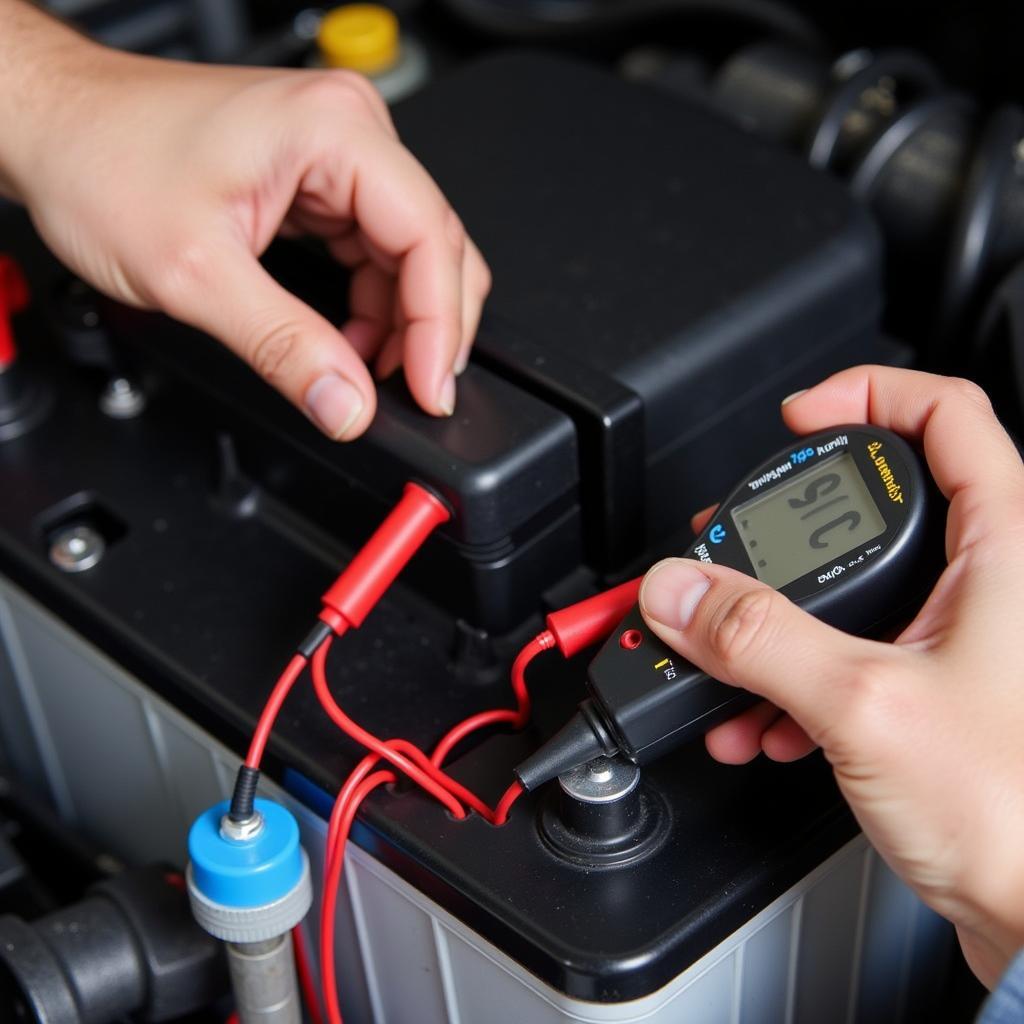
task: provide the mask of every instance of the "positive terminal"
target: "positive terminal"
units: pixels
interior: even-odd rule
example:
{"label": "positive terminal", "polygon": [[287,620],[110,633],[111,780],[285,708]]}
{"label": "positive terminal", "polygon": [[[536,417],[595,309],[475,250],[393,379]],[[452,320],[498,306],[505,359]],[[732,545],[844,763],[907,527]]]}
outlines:
{"label": "positive terminal", "polygon": [[640,777],[640,768],[623,758],[598,757],[574,769],[559,776],[559,783],[564,793],[574,800],[588,804],[609,803],[624,799],[637,787]]}

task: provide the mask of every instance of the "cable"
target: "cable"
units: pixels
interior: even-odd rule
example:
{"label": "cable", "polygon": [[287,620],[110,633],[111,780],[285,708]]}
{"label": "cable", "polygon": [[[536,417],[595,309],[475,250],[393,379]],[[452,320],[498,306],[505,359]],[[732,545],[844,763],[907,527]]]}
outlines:
{"label": "cable", "polygon": [[258,770],[272,729],[284,701],[307,664],[307,658],[300,654],[295,654],[282,673],[274,687],[257,723],[245,761],[247,767]]}
{"label": "cable", "polygon": [[245,761],[238,772],[228,814],[234,822],[248,821],[253,815],[260,765],[271,732],[285,700],[310,659],[334,636],[343,635],[350,627],[357,628],[434,529],[450,518],[450,511],[432,492],[410,482],[404,488],[402,497],[374,533],[322,597],[323,607],[317,622],[303,641],[275,685],[258,721]]}
{"label": "cable", "polygon": [[[432,493],[410,483],[395,508],[326,592],[319,620],[279,677],[258,720],[246,758],[239,771],[229,813],[237,821],[252,815],[260,765],[272,730],[285,700],[306,667],[310,668],[315,693],[326,715],[351,739],[369,750],[350,775],[337,796],[328,829],[323,902],[319,936],[323,1001],[330,1024],[341,1024],[334,964],[334,919],[347,839],[360,804],[375,787],[398,780],[394,769],[376,769],[380,759],[388,762],[445,807],[457,819],[465,819],[468,808],[495,825],[505,824],[511,807],[524,790],[518,781],[510,786],[493,810],[470,790],[440,768],[457,744],[474,732],[489,725],[507,723],[521,729],[529,719],[531,704],[524,672],[537,655],[556,646],[567,658],[606,633],[623,617],[637,597],[638,579],[548,616],[547,627],[518,653],[511,670],[511,683],[516,706],[480,712],[457,724],[441,739],[430,757],[414,744],[401,738],[380,739],[351,719],[335,700],[327,680],[326,663],[334,638],[359,625],[433,530],[451,516],[447,509]],[[302,932],[295,930],[296,965],[310,1013],[316,1018],[319,1012]]]}
{"label": "cable", "polygon": [[524,788],[518,780],[511,784],[501,798],[496,806],[494,814],[494,825],[504,825],[507,820],[509,812],[513,804],[524,791]]}
{"label": "cable", "polygon": [[515,710],[499,709],[477,713],[452,728],[437,745],[429,760],[439,767],[461,740],[475,731],[490,725],[508,722],[518,729],[524,727],[530,715],[530,697],[525,681],[525,670],[532,660],[539,654],[555,645],[556,641],[550,630],[546,630],[530,641],[519,653],[512,666],[511,675],[512,686],[517,706]]}
{"label": "cable", "polygon": [[[492,811],[468,790],[439,769],[452,750],[471,733],[485,726],[507,722],[520,729],[529,718],[530,698],[525,678],[526,669],[538,654],[557,646],[566,658],[605,637],[621,620],[636,601],[640,583],[638,578],[547,616],[548,628],[523,647],[512,664],[511,683],[517,708],[482,711],[455,725],[441,740],[426,763],[424,754],[412,743],[399,739],[381,741],[356,725],[339,707],[329,692],[325,668],[330,642],[325,642],[313,655],[311,666],[316,692],[329,716],[351,737],[373,751],[356,766],[338,794],[328,827],[324,887],[320,925],[320,948],[323,995],[329,1024],[342,1024],[334,965],[334,923],[347,839],[360,804],[376,786],[396,781],[393,771],[384,770],[371,773],[381,757],[404,770],[402,751],[424,769],[436,769],[429,776],[431,785],[424,788],[452,810],[441,794],[457,798],[496,826],[505,825],[514,802],[525,792],[518,780],[511,784]],[[408,772],[409,776],[422,785],[420,778]],[[451,812],[461,819],[466,813]]]}
{"label": "cable", "polygon": [[[386,770],[369,774],[387,748],[396,753],[403,750],[417,760],[426,757],[415,745],[403,740],[389,740],[363,759],[350,775],[337,797],[328,827],[324,887],[320,925],[320,954],[323,995],[329,1024],[342,1024],[334,964],[334,925],[346,843],[356,813],[363,800],[377,786],[396,781],[394,773]],[[554,646],[555,638],[546,630],[524,647],[515,660],[511,674],[517,706],[515,710],[501,709],[479,713],[458,724],[438,744],[427,764],[437,769],[454,746],[474,730],[499,721],[507,721],[521,727],[529,716],[530,701],[525,681],[525,669],[536,655]],[[523,791],[520,783],[514,782],[493,811],[460,784],[442,772],[432,778],[443,780],[451,794],[457,796],[488,820],[497,825],[505,824],[511,804]],[[347,726],[351,721],[327,693],[324,669],[329,646],[327,642],[313,657],[314,685],[327,713],[339,724],[339,716],[345,720],[344,730],[351,735]],[[441,799],[432,788],[427,791]]]}
{"label": "cable", "polygon": [[334,923],[346,842],[356,813],[363,800],[378,786],[395,781],[394,772],[380,770],[360,780],[356,770],[340,792],[332,812],[329,834],[334,836],[334,846],[328,846],[329,857],[325,869],[325,878],[320,927],[320,957],[322,984],[325,1007],[329,1024],[343,1024],[339,1003],[334,951]]}
{"label": "cable", "polygon": [[[464,816],[464,811],[442,783],[448,778],[432,766],[430,774],[407,757],[354,722],[338,705],[330,692],[326,677],[325,664],[331,644],[328,640],[317,651],[312,659],[311,666],[315,691],[324,710],[335,724],[352,739],[394,765],[443,803],[458,817]],[[438,782],[438,774],[444,778]]]}
{"label": "cable", "polygon": [[518,711],[507,709],[500,709],[477,713],[458,724],[454,727],[444,736],[431,756],[430,761],[437,766],[441,765],[455,746],[471,733],[490,725],[508,722],[518,727],[520,723],[520,715]]}

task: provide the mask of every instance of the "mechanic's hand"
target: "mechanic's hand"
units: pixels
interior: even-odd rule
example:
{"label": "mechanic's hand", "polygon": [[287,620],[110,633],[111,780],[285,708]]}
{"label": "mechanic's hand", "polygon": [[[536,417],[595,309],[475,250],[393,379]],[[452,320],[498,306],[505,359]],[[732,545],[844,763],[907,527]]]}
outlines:
{"label": "mechanic's hand", "polygon": [[[47,243],[63,261],[105,293],[138,307],[157,308],[208,332],[230,347],[335,439],[351,439],[367,428],[375,410],[375,390],[364,361],[374,360],[381,378],[403,364],[409,387],[422,408],[436,415],[450,415],[455,405],[455,376],[464,368],[490,282],[487,266],[436,185],[398,139],[384,102],[366,80],[354,73],[193,66],[116,53],[73,36],[59,57],[61,74],[73,73],[73,84],[39,114],[39,128],[9,160],[9,177]],[[353,269],[350,320],[339,330],[273,281],[256,260],[279,231],[320,235],[340,262]]]}
{"label": "mechanic's hand", "polygon": [[825,625],[759,581],[727,568],[675,558],[660,563],[648,573],[639,596],[647,623],[668,644],[716,678],[749,689],[769,700],[707,734],[707,747],[718,760],[741,764],[762,751],[776,760],[792,760],[821,745],[860,824],[886,861],[936,910],[956,924],[967,959],[981,980],[992,985],[1014,952],[1024,945],[1024,679],[1021,667],[1021,617],[1024,606],[1024,468],[1015,447],[997,421],[983,392],[967,382],[890,368],[861,367],[838,374],[784,404],[784,419],[799,434],[847,422],[874,422],[921,443],[933,475],[950,503],[946,536],[948,566],[918,616],[892,645],[855,638]]}

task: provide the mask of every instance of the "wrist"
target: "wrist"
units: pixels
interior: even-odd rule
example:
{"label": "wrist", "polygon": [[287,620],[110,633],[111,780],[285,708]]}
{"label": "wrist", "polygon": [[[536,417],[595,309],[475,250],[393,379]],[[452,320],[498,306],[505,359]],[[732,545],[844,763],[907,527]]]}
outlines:
{"label": "wrist", "polygon": [[[971,909],[958,924],[965,953],[976,975],[989,987],[993,986],[1011,961],[1024,947],[1024,875],[1014,851],[1020,848],[1009,841],[1000,845],[999,851],[964,889],[971,894],[969,905]],[[971,954],[968,954],[968,943],[963,942],[966,934],[972,937]]]}

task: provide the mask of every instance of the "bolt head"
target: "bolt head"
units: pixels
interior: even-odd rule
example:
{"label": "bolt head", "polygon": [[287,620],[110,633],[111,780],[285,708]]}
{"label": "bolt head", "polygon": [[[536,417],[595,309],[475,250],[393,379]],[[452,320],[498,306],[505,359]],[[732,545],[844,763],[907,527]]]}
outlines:
{"label": "bolt head", "polygon": [[62,529],[54,538],[50,546],[49,555],[52,564],[62,571],[69,573],[84,572],[94,567],[103,557],[106,545],[103,537],[99,532],[88,526],[81,524]]}
{"label": "bolt head", "polygon": [[222,818],[220,824],[220,833],[223,838],[232,842],[245,842],[253,839],[262,833],[265,825],[263,815],[258,811],[254,811],[250,817],[242,821],[234,821],[226,813]]}
{"label": "bolt head", "polygon": [[146,407],[146,396],[142,389],[127,377],[113,377],[106,385],[99,401],[101,411],[109,417],[116,419],[130,419],[140,414]]}

